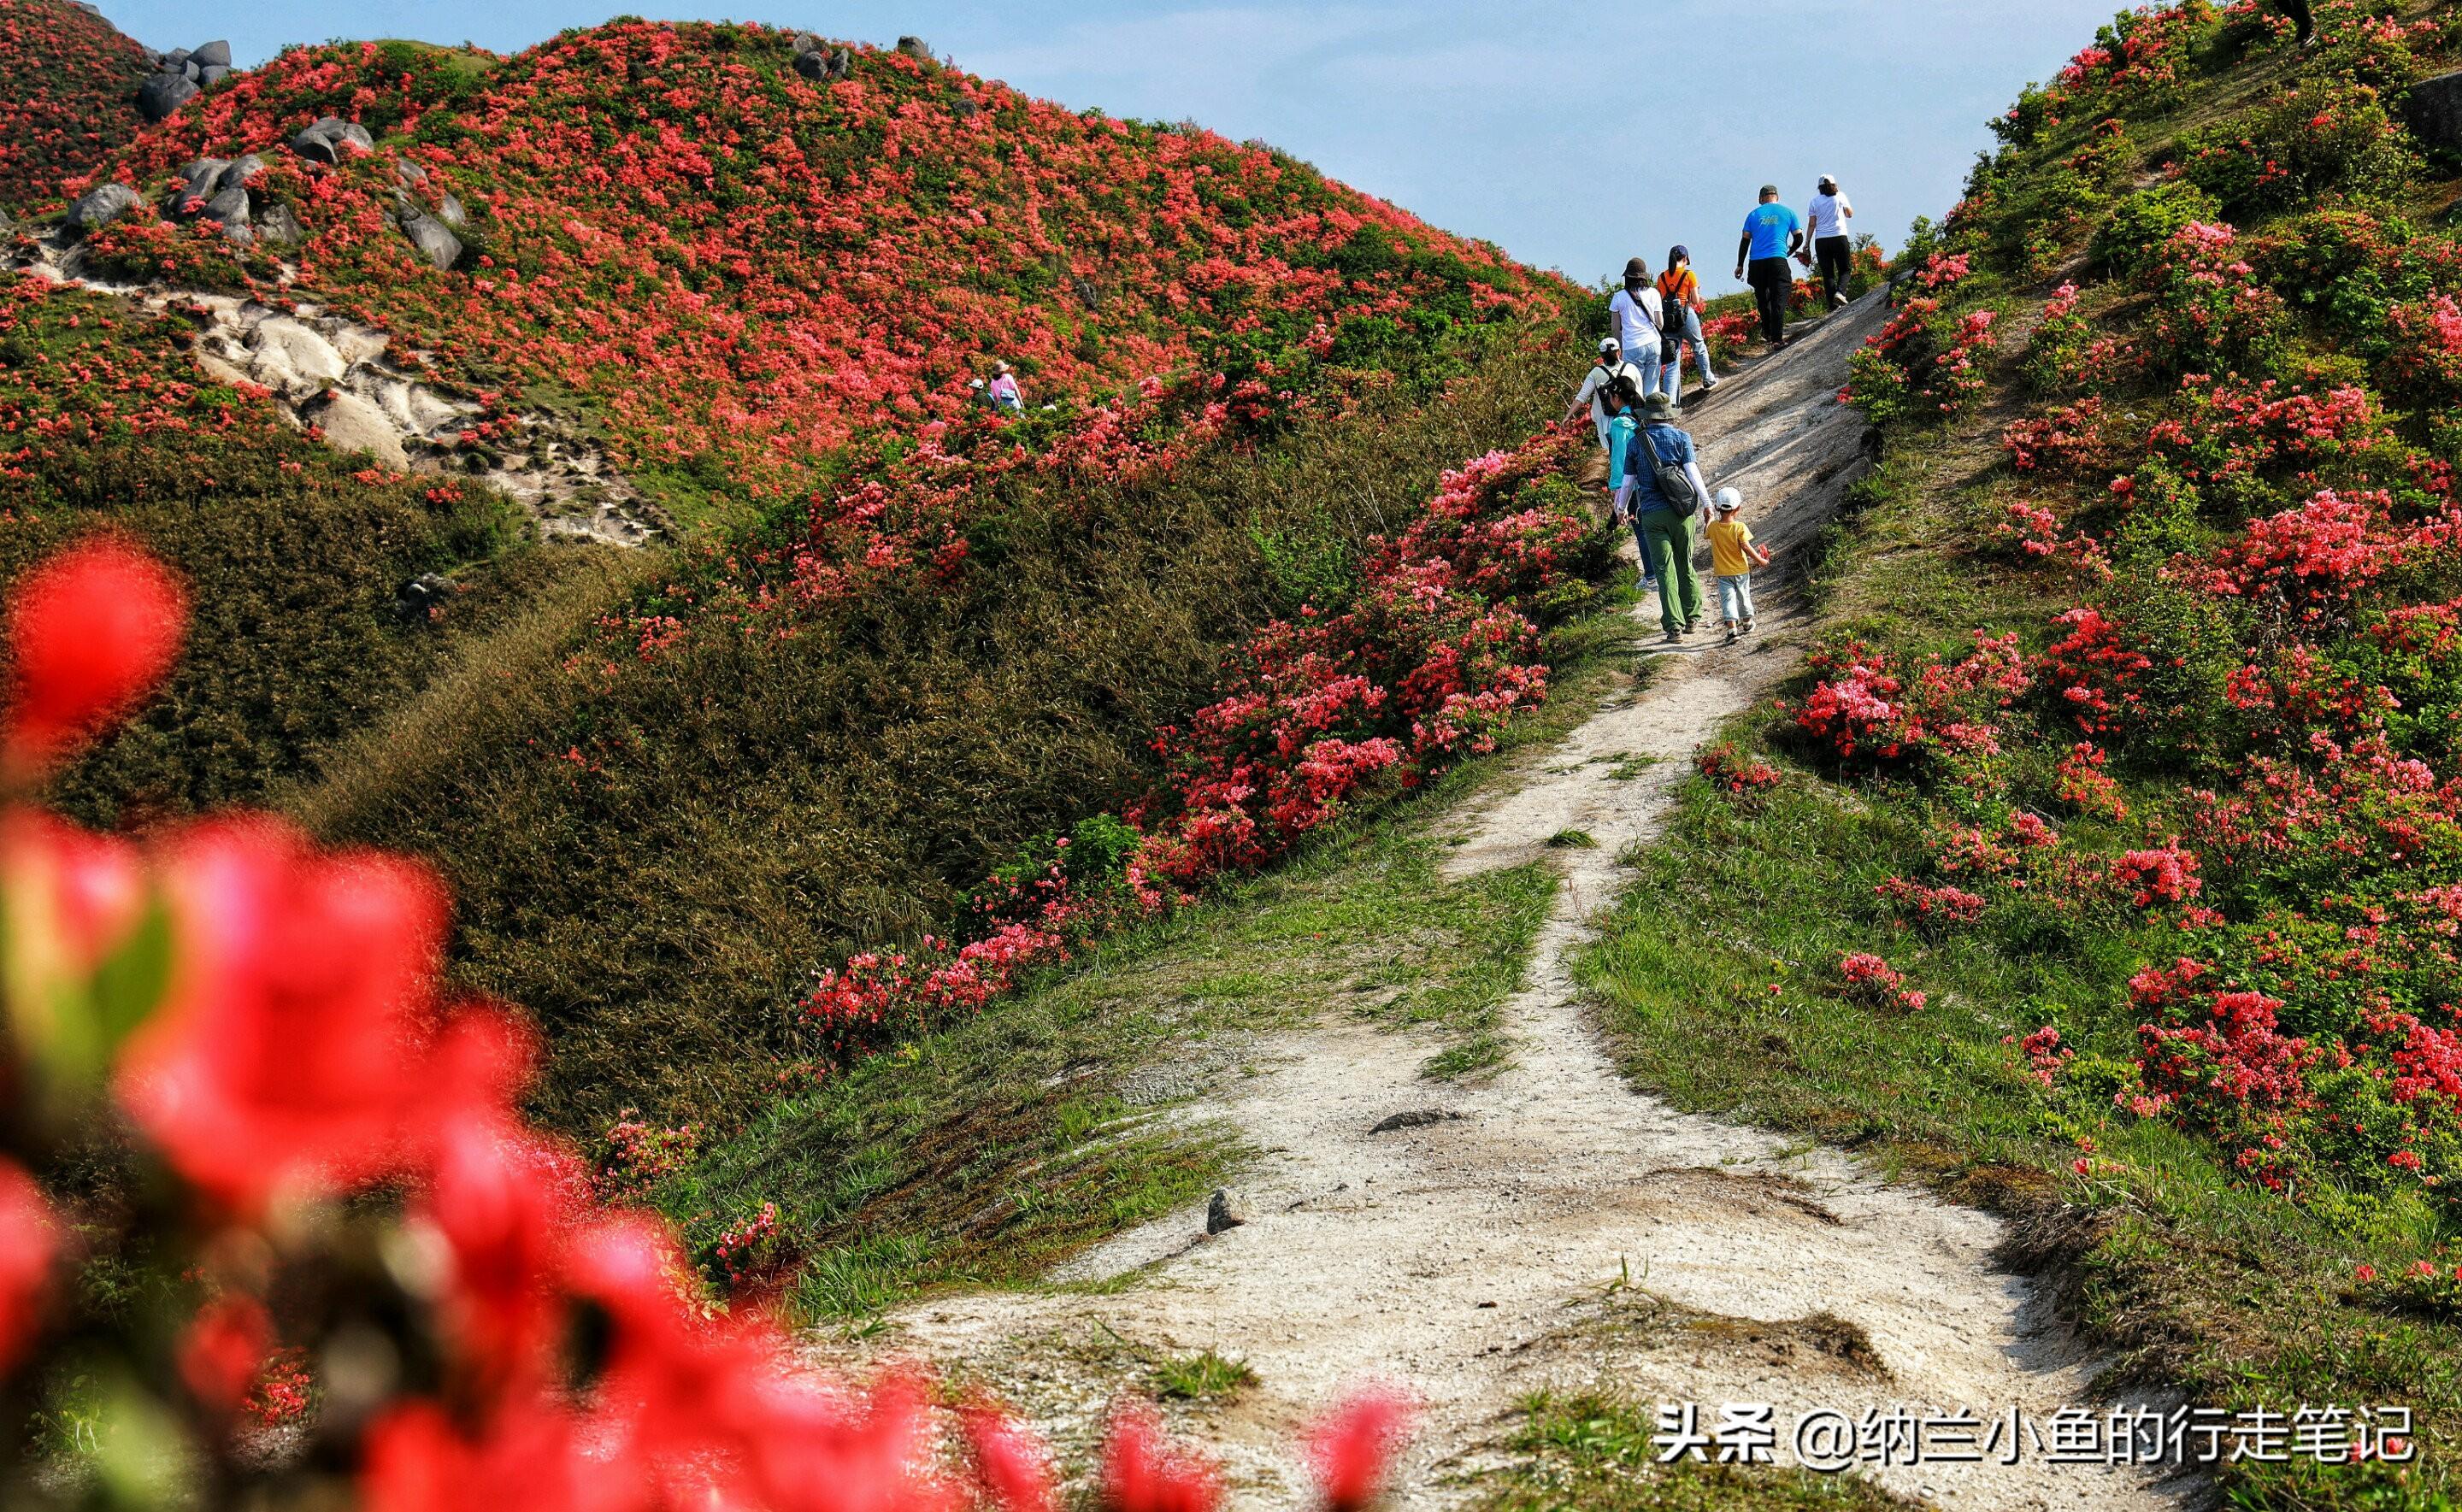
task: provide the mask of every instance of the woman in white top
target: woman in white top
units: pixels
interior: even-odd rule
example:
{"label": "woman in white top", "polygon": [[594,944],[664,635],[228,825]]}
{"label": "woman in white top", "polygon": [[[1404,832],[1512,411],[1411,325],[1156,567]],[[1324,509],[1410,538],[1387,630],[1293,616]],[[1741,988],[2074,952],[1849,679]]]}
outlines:
{"label": "woman in white top", "polygon": [[1610,331],[1619,343],[1623,359],[1641,374],[1640,390],[1646,394],[1657,387],[1661,363],[1662,305],[1646,260],[1638,257],[1630,259],[1624,270],[1623,288],[1609,303]]}
{"label": "woman in white top", "polygon": [[1829,308],[1835,309],[1845,305],[1852,262],[1852,244],[1847,226],[1855,212],[1833,176],[1823,175],[1805,219],[1807,239],[1825,289]]}
{"label": "woman in white top", "polygon": [[1608,401],[1609,392],[1618,378],[1628,378],[1637,387],[1640,381],[1640,372],[1620,360],[1621,343],[1615,335],[1609,335],[1599,341],[1596,362],[1586,376],[1565,416],[1567,422],[1577,420],[1586,405],[1602,447],[1609,445],[1609,426],[1611,416]]}

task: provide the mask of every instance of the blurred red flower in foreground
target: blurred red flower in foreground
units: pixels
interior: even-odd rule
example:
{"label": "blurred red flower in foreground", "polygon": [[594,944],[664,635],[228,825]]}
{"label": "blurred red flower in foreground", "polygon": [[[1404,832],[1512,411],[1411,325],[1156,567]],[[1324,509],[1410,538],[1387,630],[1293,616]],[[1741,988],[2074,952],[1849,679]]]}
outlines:
{"label": "blurred red flower in foreground", "polygon": [[[725,1506],[777,1512],[1044,1512],[1054,1503],[1049,1461],[1026,1430],[981,1407],[962,1415],[975,1450],[969,1477],[942,1467],[942,1415],[926,1381],[896,1372],[862,1390],[810,1368],[778,1325],[749,1307],[712,1317],[674,1233],[651,1214],[600,1210],[572,1154],[524,1125],[515,1102],[534,1047],[507,1011],[441,998],[447,896],[423,865],[370,852],[327,853],[270,816],[210,819],[135,847],[22,809],[0,809],[0,1080],[18,1099],[0,1128],[0,1374],[21,1366],[56,1308],[86,1367],[128,1383],[107,1430],[211,1465],[205,1504],[357,1504],[383,1512],[440,1512],[479,1504],[618,1512]],[[5,745],[21,779],[131,704],[165,671],[184,613],[169,574],[127,547],[106,541],[35,571],[9,621],[18,686]],[[76,1208],[79,1243],[144,1274],[120,1291],[142,1301],[92,1311],[79,1287],[51,1285],[62,1230],[35,1178],[66,1139],[108,1121],[107,1093],[130,1114],[135,1199]],[[1221,1493],[1212,1469],[1164,1445],[1149,1412],[1118,1417],[1102,1480],[1113,1512],[1209,1512]],[[1324,1463],[1335,1507],[1358,1507],[1377,1482],[1395,1417],[1372,1402],[1338,1415]],[[304,1451],[269,1457],[240,1442],[247,1422],[303,1417]]]}
{"label": "blurred red flower in foreground", "polygon": [[57,1246],[48,1205],[29,1176],[15,1164],[0,1158],[0,1372],[14,1368],[40,1322],[39,1310]]}
{"label": "blurred red flower in foreground", "polygon": [[1220,1501],[1222,1486],[1214,1467],[1188,1456],[1164,1440],[1160,1426],[1151,1410],[1138,1406],[1124,1408],[1114,1414],[1106,1438],[1103,1486],[1106,1505],[1113,1512],[1208,1512]]}
{"label": "blurred red flower in foreground", "polygon": [[1371,1391],[1357,1396],[1321,1422],[1309,1436],[1308,1459],[1330,1512],[1355,1512],[1371,1504],[1382,1491],[1389,1467],[1407,1432],[1410,1408],[1406,1400],[1393,1393]]}
{"label": "blurred red flower in foreground", "polygon": [[168,572],[148,555],[114,538],[102,537],[78,546],[31,572],[12,589],[9,630],[15,673],[6,747],[6,765],[15,774],[34,773],[82,742],[149,691],[169,667],[184,626],[185,596]]}

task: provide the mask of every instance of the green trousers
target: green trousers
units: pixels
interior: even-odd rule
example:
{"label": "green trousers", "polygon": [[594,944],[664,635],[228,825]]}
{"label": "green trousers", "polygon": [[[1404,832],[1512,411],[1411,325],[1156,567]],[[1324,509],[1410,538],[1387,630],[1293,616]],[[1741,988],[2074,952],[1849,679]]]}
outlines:
{"label": "green trousers", "polygon": [[1702,593],[1694,563],[1695,550],[1691,519],[1664,508],[1638,514],[1631,527],[1645,568],[1656,576],[1663,630],[1673,634],[1700,616]]}

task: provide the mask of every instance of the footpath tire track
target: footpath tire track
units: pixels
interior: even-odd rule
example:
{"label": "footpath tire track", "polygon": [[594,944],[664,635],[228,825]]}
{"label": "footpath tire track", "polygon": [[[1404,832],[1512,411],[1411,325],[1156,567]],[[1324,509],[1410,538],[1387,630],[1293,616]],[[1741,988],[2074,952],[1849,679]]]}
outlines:
{"label": "footpath tire track", "polygon": [[[1611,701],[1560,743],[1524,758],[1517,784],[1458,816],[1457,874],[1550,857],[1563,881],[1520,991],[1503,1013],[1513,1064],[1482,1087],[1436,1087],[1419,1079],[1430,1040],[1335,1023],[1265,1042],[1266,1069],[1205,1098],[1187,1115],[1226,1119],[1264,1153],[1242,1189],[1249,1221],[1207,1240],[1201,1210],[1171,1214],[1071,1262],[1053,1281],[1131,1280],[1107,1294],[1038,1292],[936,1298],[902,1311],[881,1348],[997,1390],[1066,1447],[1089,1443],[1121,1378],[1121,1341],[1158,1357],[1212,1350],[1248,1361],[1259,1384],[1200,1429],[1206,1447],[1227,1458],[1235,1506],[1298,1506],[1306,1481],[1294,1453],[1299,1425],[1363,1380],[1400,1382],[1420,1399],[1416,1436],[1398,1471],[1397,1505],[1450,1507],[1473,1498],[1522,1397],[1537,1388],[1603,1388],[1643,1401],[1699,1401],[1707,1427],[1723,1402],[1770,1402],[1782,1426],[1810,1408],[1966,1408],[1987,1424],[2018,1407],[2039,1421],[2059,1405],[2086,1402],[2092,1365],[2055,1326],[2033,1284],[1994,1267],[1997,1220],[1875,1178],[1836,1151],[1801,1151],[1768,1133],[1674,1110],[1631,1090],[1587,1023],[1568,962],[1618,889],[1644,879],[1616,857],[1657,834],[1691,751],[1796,665],[1806,626],[1772,594],[1760,634],[1730,649],[1706,637],[1675,649],[1643,694]],[[1858,464],[1864,426],[1835,400],[1848,355],[1884,316],[1875,297],[1693,408],[1714,484],[1742,487],[1755,531],[1781,552],[1802,548],[1835,509]],[[1892,1491],[1954,1508],[2160,1508],[2174,1500],[2122,1471],[2030,1461],[1890,1469],[1875,1477]],[[1460,1115],[1372,1134],[1393,1113],[1422,1109]],[[1545,839],[1568,828],[1588,832],[1596,849],[1548,850]],[[1636,627],[1655,640],[1655,604],[1643,604]]]}

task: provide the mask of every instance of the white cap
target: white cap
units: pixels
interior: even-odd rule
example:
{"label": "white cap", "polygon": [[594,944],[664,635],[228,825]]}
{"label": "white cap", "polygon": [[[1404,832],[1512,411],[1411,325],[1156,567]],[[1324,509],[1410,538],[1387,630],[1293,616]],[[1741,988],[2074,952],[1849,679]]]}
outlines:
{"label": "white cap", "polygon": [[1621,350],[1619,341],[1613,336],[1604,336],[1598,343],[1597,350],[1603,353],[1617,352]]}
{"label": "white cap", "polygon": [[1720,513],[1740,508],[1743,501],[1739,490],[1731,486],[1717,489],[1713,496],[1714,506]]}

